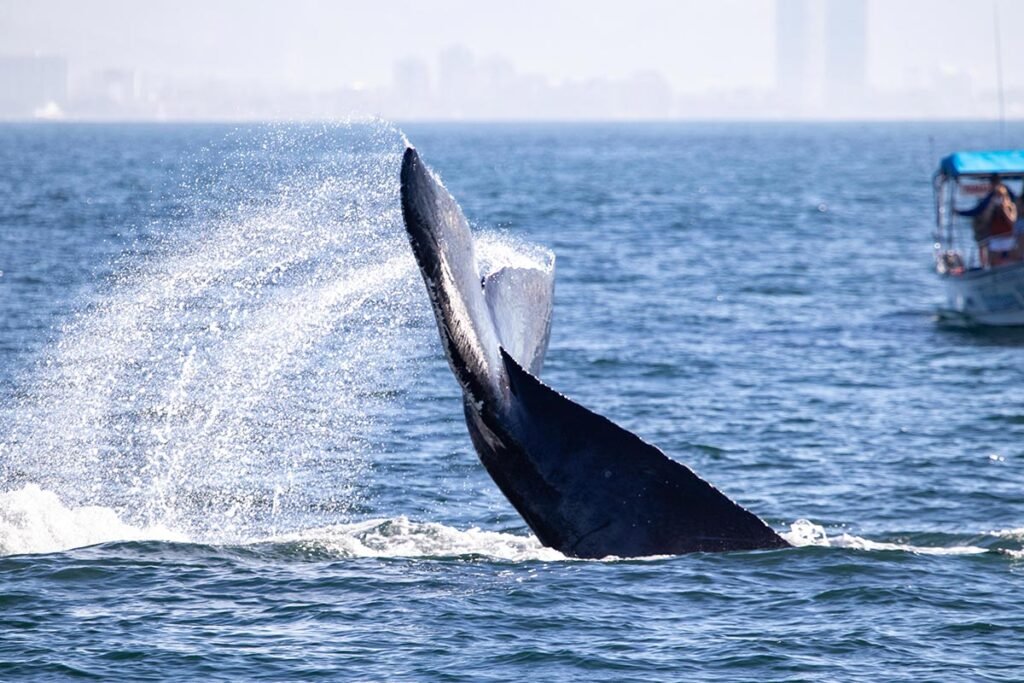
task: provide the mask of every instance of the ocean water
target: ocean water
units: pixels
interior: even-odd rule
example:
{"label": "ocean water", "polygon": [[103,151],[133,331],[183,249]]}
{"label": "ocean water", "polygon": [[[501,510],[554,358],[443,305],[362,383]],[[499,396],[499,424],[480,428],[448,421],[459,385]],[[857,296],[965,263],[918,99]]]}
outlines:
{"label": "ocean water", "polygon": [[[944,328],[935,317],[943,296],[931,269],[931,175],[939,156],[956,149],[1001,146],[994,124],[371,125],[327,126],[3,125],[0,135],[0,679],[247,680],[759,680],[1020,680],[1024,673],[1024,332]],[[404,134],[444,179],[495,259],[545,246],[558,255],[554,321],[544,381],[661,447],[766,520],[798,547],[775,551],[578,561],[541,546],[476,461],[423,288],[402,230],[397,179]],[[1008,128],[1011,145],[1024,140],[1024,126]]]}

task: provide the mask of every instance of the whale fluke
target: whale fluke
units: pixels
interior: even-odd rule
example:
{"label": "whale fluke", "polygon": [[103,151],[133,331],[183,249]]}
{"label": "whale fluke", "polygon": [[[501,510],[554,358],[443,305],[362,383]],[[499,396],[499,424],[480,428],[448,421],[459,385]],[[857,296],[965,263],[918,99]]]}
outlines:
{"label": "whale fluke", "polygon": [[537,378],[547,345],[551,319],[552,273],[517,269],[480,278],[470,228],[456,201],[410,147],[405,152],[401,173],[402,208],[406,229],[430,298],[448,361],[463,390],[465,418],[474,448],[491,477],[543,544],[576,558],[629,557],[695,552],[777,548],[789,545],[766,524],[691,471],[639,437],[551,389]]}
{"label": "whale fluke", "polygon": [[483,286],[485,299],[501,346],[526,369],[535,376],[539,376],[547,348],[551,326],[554,286],[554,268],[544,270],[533,268],[506,266],[486,276]]}

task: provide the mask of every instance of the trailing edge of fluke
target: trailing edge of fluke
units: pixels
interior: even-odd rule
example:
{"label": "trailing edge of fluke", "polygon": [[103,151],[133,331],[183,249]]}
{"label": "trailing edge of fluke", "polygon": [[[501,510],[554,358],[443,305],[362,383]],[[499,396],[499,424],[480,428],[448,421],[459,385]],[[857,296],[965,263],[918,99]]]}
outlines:
{"label": "trailing edge of fluke", "polygon": [[479,272],[470,228],[457,202],[422,161],[414,147],[406,148],[401,171],[401,203],[408,237],[426,285],[449,364],[463,391],[465,420],[478,456],[492,478],[543,544],[575,558],[632,557],[693,552],[780,548],[789,545],[769,526],[691,471],[636,435],[554,391],[538,379],[550,332],[555,269],[510,267],[486,274]]}

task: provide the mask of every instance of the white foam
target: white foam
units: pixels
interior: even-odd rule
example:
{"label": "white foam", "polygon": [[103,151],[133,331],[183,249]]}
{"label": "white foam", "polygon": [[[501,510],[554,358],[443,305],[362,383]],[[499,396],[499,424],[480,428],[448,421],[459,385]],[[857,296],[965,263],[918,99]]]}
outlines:
{"label": "white foam", "polygon": [[1016,528],[998,530],[994,530],[987,532],[990,535],[1005,539],[1024,541],[1024,527],[1018,527]]}
{"label": "white foam", "polygon": [[[239,545],[294,543],[347,558],[407,558],[438,559],[474,556],[513,562],[537,561],[548,562],[571,561],[575,559],[542,545],[536,537],[489,531],[474,527],[460,529],[440,523],[411,521],[405,515],[311,529],[267,538],[255,537],[238,541]],[[158,525],[141,527],[124,522],[114,509],[95,505],[67,507],[55,493],[29,483],[20,489],[0,493],[0,556],[58,552],[107,542],[152,540],[156,541],[189,542],[187,535]],[[816,546],[871,551],[897,551],[931,555],[968,555],[989,552],[984,548],[973,546],[926,546],[876,541],[845,533],[829,536],[824,527],[807,520],[796,520],[782,537],[796,547]],[[1020,538],[1024,529],[989,532],[994,536]],[[1015,559],[1024,559],[1024,550],[1000,549],[1001,553]],[[610,556],[599,561],[612,562],[630,559]],[[632,559],[659,560],[667,555]]]}
{"label": "white foam", "polygon": [[829,547],[831,544],[824,527],[813,523],[805,519],[801,519],[792,523],[790,531],[779,534],[792,545],[797,547],[816,546]]}
{"label": "white foam", "polygon": [[113,541],[148,540],[185,541],[184,536],[160,527],[141,529],[124,523],[113,509],[100,506],[67,507],[60,500],[56,493],[42,489],[33,483],[17,490],[0,493],[0,556],[55,552]]}
{"label": "white foam", "polygon": [[985,548],[974,546],[919,546],[907,544],[875,541],[846,533],[829,536],[824,527],[802,518],[792,523],[790,530],[781,534],[784,539],[796,547],[804,547],[811,546],[844,548],[869,551],[892,550],[931,555],[954,555],[977,554],[988,552]]}
{"label": "white foam", "polygon": [[[271,543],[298,543],[349,558],[443,558],[477,556],[510,561],[560,561],[569,559],[558,551],[542,546],[536,537],[486,531],[473,527],[463,530],[437,523],[411,521],[405,515],[313,529],[266,538],[255,537],[242,541],[240,545]],[[188,542],[187,535],[159,526],[140,528],[124,522],[112,508],[96,506],[67,507],[54,492],[29,484],[20,489],[0,493],[0,556],[59,552],[107,542],[152,540],[157,541]]]}
{"label": "white foam", "polygon": [[403,516],[393,518],[368,520],[358,523],[333,526],[274,537],[270,542],[293,542],[325,550],[345,557],[362,558],[447,558],[469,556],[478,556],[509,561],[562,561],[570,559],[556,550],[545,547],[534,537],[487,531],[474,527],[463,530],[442,524],[427,522],[414,522]]}
{"label": "white foam", "polygon": [[554,268],[555,257],[553,252],[545,247],[501,233],[488,231],[479,231],[475,237],[474,242],[475,254],[482,277],[505,267],[550,271]]}

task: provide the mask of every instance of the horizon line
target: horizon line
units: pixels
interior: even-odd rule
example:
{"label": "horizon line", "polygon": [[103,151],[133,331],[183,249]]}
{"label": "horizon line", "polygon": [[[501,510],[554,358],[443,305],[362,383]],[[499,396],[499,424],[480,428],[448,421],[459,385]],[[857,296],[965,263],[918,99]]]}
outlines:
{"label": "horizon line", "polygon": [[728,116],[706,117],[580,118],[424,118],[405,119],[366,115],[343,117],[278,118],[271,117],[249,118],[214,117],[208,118],[115,118],[67,117],[59,118],[25,117],[0,118],[0,125],[18,124],[53,125],[85,124],[92,125],[173,125],[180,124],[225,125],[304,124],[354,124],[379,122],[399,125],[414,124],[445,125],[574,125],[584,124],[615,125],[748,123],[781,124],[893,123],[1001,123],[1024,123],[1024,115],[1002,119],[995,117],[984,118],[951,116],[947,117],[749,117]]}

